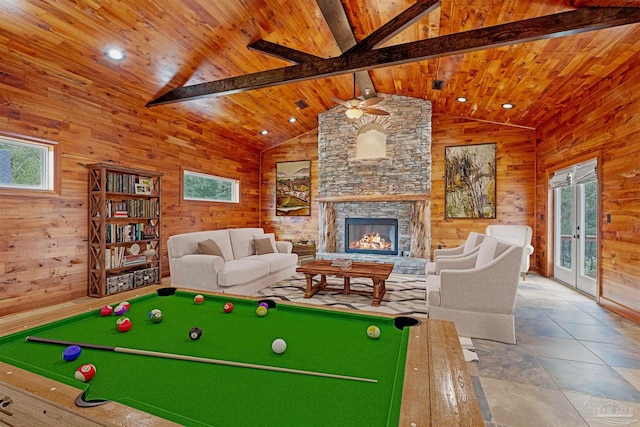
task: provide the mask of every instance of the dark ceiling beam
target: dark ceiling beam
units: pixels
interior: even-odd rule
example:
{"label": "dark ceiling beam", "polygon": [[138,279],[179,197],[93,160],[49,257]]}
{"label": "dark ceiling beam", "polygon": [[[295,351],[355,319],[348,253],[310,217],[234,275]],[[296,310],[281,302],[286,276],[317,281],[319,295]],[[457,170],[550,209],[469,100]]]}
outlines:
{"label": "dark ceiling beam", "polygon": [[348,54],[368,51],[373,49],[392,38],[417,21],[426,15],[438,8],[441,4],[440,0],[420,0],[388,22],[351,48],[343,53]]}
{"label": "dark ceiling beam", "polygon": [[321,59],[320,57],[280,45],[261,39],[248,45],[249,49],[261,52],[280,59],[296,63],[301,63]]}
{"label": "dark ceiling beam", "polygon": [[586,8],[484,28],[388,47],[326,59],[320,59],[282,68],[177,88],[146,104],[151,106],[178,102],[210,96],[220,96],[257,89],[378,68],[437,58],[447,56],[552,38],[565,36],[640,22],[640,8]]}
{"label": "dark ceiling beam", "polygon": [[[357,44],[357,42],[342,3],[341,0],[315,0],[321,11],[326,22],[342,54]],[[368,71],[360,71],[355,73],[355,80],[361,94],[366,98],[372,98],[378,96]]]}

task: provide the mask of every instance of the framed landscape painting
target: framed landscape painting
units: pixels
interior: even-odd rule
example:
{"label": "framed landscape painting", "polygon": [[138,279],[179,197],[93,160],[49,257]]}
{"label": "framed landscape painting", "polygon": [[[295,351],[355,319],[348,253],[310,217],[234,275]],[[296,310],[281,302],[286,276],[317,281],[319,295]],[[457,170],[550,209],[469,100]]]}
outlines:
{"label": "framed landscape painting", "polygon": [[471,145],[445,147],[445,218],[496,218],[496,144],[492,143]]}
{"label": "framed landscape painting", "polygon": [[276,216],[310,216],[310,173],[311,161],[293,161],[291,162],[280,162],[276,164]]}

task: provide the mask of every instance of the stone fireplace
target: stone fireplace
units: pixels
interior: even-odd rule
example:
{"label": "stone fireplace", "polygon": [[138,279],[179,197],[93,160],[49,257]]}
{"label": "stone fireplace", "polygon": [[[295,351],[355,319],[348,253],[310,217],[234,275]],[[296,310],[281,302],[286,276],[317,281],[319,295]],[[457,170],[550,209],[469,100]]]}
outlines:
{"label": "stone fireplace", "polygon": [[[341,107],[319,114],[318,155],[318,189],[319,233],[318,252],[329,254],[347,254],[349,243],[345,242],[345,223],[347,218],[372,218],[377,219],[396,218],[398,222],[397,233],[397,245],[394,256],[410,254],[418,258],[428,258],[430,245],[431,136],[431,102],[426,100],[401,96],[378,94],[385,99],[377,106],[389,112],[390,116],[374,116],[366,114],[356,121],[347,120]],[[358,154],[362,141],[357,140],[359,130],[374,123],[386,133],[386,147],[378,158],[364,158]]]}

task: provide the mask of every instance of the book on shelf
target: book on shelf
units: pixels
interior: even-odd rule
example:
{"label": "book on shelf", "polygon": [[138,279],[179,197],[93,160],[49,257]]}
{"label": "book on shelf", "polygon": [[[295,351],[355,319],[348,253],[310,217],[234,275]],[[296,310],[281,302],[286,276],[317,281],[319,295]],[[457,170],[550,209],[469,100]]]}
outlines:
{"label": "book on shelf", "polygon": [[146,262],[146,256],[143,254],[139,254],[137,255],[128,255],[124,256],[123,266],[135,265],[138,264]]}

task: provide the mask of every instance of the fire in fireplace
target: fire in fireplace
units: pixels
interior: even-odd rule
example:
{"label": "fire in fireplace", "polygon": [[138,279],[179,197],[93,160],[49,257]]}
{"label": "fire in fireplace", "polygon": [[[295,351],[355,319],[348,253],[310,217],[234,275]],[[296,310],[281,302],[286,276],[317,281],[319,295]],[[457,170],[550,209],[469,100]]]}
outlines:
{"label": "fire in fireplace", "polygon": [[366,253],[373,254],[398,255],[398,220],[393,218],[346,218],[345,223],[345,252],[350,253]]}

